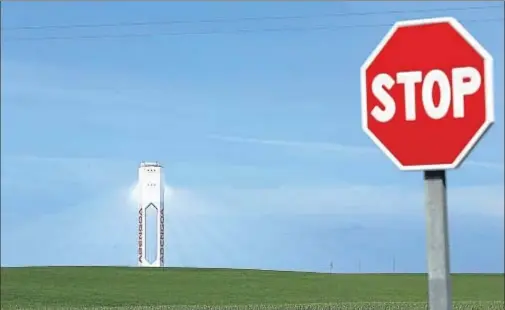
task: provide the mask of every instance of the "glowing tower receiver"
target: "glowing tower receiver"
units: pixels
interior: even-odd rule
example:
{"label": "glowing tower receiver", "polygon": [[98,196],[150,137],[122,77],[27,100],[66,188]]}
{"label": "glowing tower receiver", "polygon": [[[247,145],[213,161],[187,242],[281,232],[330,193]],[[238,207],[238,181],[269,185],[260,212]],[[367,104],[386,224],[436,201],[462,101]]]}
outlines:
{"label": "glowing tower receiver", "polygon": [[[164,266],[164,189],[162,167],[158,162],[151,163],[147,162],[141,162],[139,169],[138,177],[139,195],[138,224],[138,266],[143,267],[160,267]],[[146,211],[150,208],[156,210],[157,217],[156,226],[156,234],[157,238],[156,249],[156,258],[151,262],[147,260],[146,241]]]}

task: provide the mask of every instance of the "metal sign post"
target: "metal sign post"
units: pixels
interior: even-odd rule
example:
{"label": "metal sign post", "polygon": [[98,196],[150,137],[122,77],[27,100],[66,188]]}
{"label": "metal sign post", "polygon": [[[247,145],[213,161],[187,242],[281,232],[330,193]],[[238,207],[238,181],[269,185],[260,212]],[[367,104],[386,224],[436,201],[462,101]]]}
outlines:
{"label": "metal sign post", "polygon": [[446,176],[445,170],[429,170],[424,172],[427,237],[428,278],[429,286],[429,309],[434,310],[448,310],[452,309],[452,287],[450,275],[450,267],[448,225],[447,199]]}

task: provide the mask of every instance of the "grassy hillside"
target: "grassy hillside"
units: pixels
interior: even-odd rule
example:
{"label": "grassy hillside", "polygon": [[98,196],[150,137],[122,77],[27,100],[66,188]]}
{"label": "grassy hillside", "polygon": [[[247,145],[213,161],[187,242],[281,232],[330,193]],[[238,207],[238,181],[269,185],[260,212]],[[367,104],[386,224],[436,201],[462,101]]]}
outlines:
{"label": "grassy hillside", "polygon": [[[359,302],[410,302],[414,305],[422,304],[426,301],[427,283],[426,275],[418,274],[361,274],[357,275],[341,274],[323,274],[246,270],[206,269],[91,267],[36,267],[32,268],[1,268],[1,309],[14,308],[52,309],[57,308],[93,308],[127,306],[200,305],[247,305],[269,304],[273,305],[322,303],[333,304],[340,302],[354,303]],[[504,275],[467,275],[459,274],[453,276],[454,301],[476,301],[504,301]]]}

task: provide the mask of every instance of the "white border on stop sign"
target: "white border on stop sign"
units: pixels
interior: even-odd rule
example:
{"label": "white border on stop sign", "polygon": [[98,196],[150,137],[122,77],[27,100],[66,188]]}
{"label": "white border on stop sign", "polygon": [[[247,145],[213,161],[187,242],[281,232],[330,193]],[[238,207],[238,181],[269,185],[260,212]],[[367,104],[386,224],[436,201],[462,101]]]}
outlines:
{"label": "white border on stop sign", "polygon": [[[487,51],[464,27],[459,21],[452,17],[439,17],[435,18],[410,20],[396,22],[365,61],[360,70],[360,79],[362,126],[363,130],[389,159],[400,169],[406,171],[439,170],[454,169],[458,167],[470,153],[494,122],[493,66],[493,58]],[[435,23],[448,23],[465,39],[467,43],[479,53],[484,58],[484,77],[485,83],[484,88],[485,94],[486,120],[478,130],[452,164],[442,164],[411,166],[403,166],[400,162],[382,143],[368,128],[368,121],[366,73],[367,69],[394,34],[398,28],[412,26],[421,26]]]}

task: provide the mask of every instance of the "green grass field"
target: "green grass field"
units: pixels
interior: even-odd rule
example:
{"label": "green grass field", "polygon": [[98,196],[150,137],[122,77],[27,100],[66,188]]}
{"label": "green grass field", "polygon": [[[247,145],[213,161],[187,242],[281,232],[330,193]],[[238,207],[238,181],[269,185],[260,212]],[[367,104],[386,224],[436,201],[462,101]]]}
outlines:
{"label": "green grass field", "polygon": [[[207,269],[92,267],[36,267],[30,268],[1,268],[1,309],[193,309],[371,309],[426,309],[427,287],[427,276],[422,274],[331,274],[221,269]],[[504,309],[504,275],[480,275],[458,274],[453,276],[453,294],[456,309]]]}

